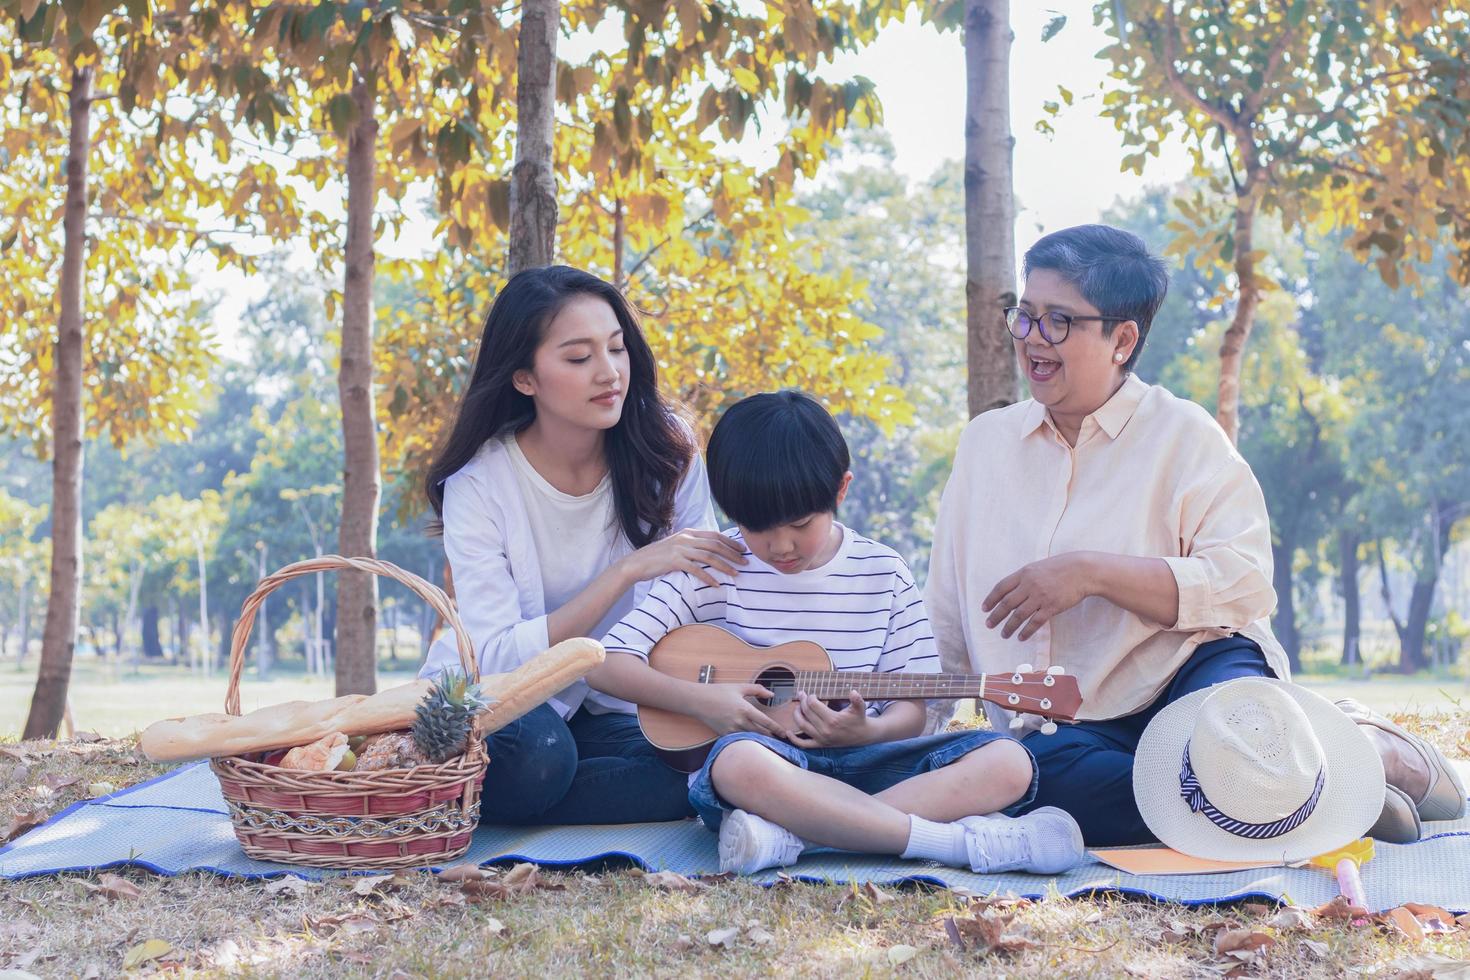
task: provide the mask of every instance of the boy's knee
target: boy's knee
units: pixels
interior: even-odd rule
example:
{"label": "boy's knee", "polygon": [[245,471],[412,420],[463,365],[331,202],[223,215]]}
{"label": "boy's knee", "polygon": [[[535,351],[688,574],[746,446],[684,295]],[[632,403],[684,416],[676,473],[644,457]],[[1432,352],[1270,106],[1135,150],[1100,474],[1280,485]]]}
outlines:
{"label": "boy's knee", "polygon": [[745,739],[727,744],[715,758],[710,770],[710,777],[717,790],[724,790],[736,786],[752,784],[770,773],[772,764],[782,761],[779,756],[768,748],[753,740]]}
{"label": "boy's knee", "polygon": [[987,784],[993,787],[1012,800],[1019,800],[1030,790],[1034,775],[1034,768],[1030,754],[1019,742],[1009,739],[997,739],[970,753],[966,758],[973,765],[983,770],[983,776]]}

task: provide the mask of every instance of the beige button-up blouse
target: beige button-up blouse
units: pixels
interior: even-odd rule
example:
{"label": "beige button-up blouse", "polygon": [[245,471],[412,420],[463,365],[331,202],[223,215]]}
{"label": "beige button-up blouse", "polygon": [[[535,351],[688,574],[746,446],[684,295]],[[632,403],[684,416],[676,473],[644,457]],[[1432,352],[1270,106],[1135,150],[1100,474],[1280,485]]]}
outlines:
{"label": "beige button-up blouse", "polygon": [[[1286,658],[1267,621],[1275,606],[1269,523],[1263,495],[1249,467],[1204,408],[1130,375],[1113,397],[1083,423],[1075,448],[1062,439],[1044,406],[1031,400],[979,415],[964,429],[938,517],[925,598],[945,672],[1007,672],[1026,662],[1040,669],[1060,664],[1078,678],[1085,703],[1078,719],[1103,719],[1133,714],[1156,698],[1199,644],[1236,633],[1257,641],[1278,678],[1290,677]],[[1179,609],[1176,623],[1154,624],[1097,596],[1055,617],[1025,642],[986,627],[981,603],[999,581],[1030,562],[1079,549],[1166,560],[1178,584]],[[1004,730],[1012,714],[987,703],[991,723]],[[1025,715],[1028,730],[1041,720]]]}

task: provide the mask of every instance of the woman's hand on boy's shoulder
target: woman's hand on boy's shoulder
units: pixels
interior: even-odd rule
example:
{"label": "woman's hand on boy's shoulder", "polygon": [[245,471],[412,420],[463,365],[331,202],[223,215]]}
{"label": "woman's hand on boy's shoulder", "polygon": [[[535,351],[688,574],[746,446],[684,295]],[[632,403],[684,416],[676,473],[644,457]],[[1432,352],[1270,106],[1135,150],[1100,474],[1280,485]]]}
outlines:
{"label": "woman's hand on boy's shoulder", "polygon": [[651,543],[623,558],[619,563],[631,582],[651,580],[676,571],[685,571],[709,585],[716,586],[720,584],[711,573],[711,568],[733,578],[737,566],[748,564],[743,548],[728,536],[715,531],[684,529]]}
{"label": "woman's hand on boy's shoulder", "polygon": [[799,694],[795,712],[797,730],[792,733],[789,740],[798,747],[850,747],[871,744],[884,738],[872,718],[867,713],[867,704],[855,690],[849,693],[849,704],[840,710],[835,710],[822,700],[803,692]]}

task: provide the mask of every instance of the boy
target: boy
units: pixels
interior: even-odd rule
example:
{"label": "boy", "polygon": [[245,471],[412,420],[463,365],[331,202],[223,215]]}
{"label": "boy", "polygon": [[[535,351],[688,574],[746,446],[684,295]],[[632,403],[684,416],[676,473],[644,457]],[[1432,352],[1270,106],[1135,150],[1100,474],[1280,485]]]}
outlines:
{"label": "boy", "polygon": [[609,659],[588,678],[593,686],[628,700],[696,716],[721,734],[701,771],[691,781],[690,800],[708,827],[719,832],[720,869],[748,873],[794,863],[806,847],[817,846],[926,859],[983,872],[1015,870],[1055,873],[1080,861],[1083,843],[1070,816],[1046,807],[1020,819],[994,813],[1026,804],[1036,792],[1030,752],[1008,736],[985,730],[921,736],[926,710],[921,700],[866,704],[855,692],[841,711],[801,693],[791,722],[782,722],[750,700],[771,695],[757,684],[698,684],[658,674],[645,663],[650,649],[671,629],[693,623],[717,624],[757,647],[808,639],[825,647],[838,670],[936,672],[938,660],[930,627],[910,571],[897,553],[842,526],[834,517],[851,481],[848,449],[833,418],[810,396],[789,391],[750,396],[728,409],[712,433],[706,456],[713,498],[738,527],[725,533],[744,546],[748,560],[725,585],[711,586],[680,570],[655,582],[645,600],[603,638]]}

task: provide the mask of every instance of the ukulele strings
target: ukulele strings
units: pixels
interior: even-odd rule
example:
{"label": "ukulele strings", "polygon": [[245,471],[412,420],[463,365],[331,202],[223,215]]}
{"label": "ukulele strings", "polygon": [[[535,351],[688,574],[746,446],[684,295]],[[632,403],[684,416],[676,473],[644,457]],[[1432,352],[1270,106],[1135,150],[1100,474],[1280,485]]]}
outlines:
{"label": "ukulele strings", "polygon": [[[1001,707],[1028,713],[1038,713],[1042,700],[1055,700],[1050,697],[1039,697],[1012,690],[995,690],[992,685],[1010,683],[992,680],[988,674],[944,674],[922,675],[922,679],[910,682],[870,675],[860,676],[857,683],[839,683],[834,674],[841,676],[839,672],[804,672],[795,672],[793,681],[781,681],[765,684],[774,691],[778,687],[804,691],[810,695],[825,700],[844,698],[854,689],[863,695],[863,688],[889,685],[887,692],[870,695],[873,699],[938,698],[955,695],[952,690],[929,690],[935,684],[957,684],[972,687],[978,685],[981,696]],[[1027,711],[1019,705],[1027,701],[1037,710]],[[911,693],[902,688],[906,684],[922,689]],[[1013,704],[1008,700],[1012,694],[1021,700]],[[810,682],[806,687],[800,683],[804,678]],[[891,692],[896,688],[903,693],[897,694]]]}

